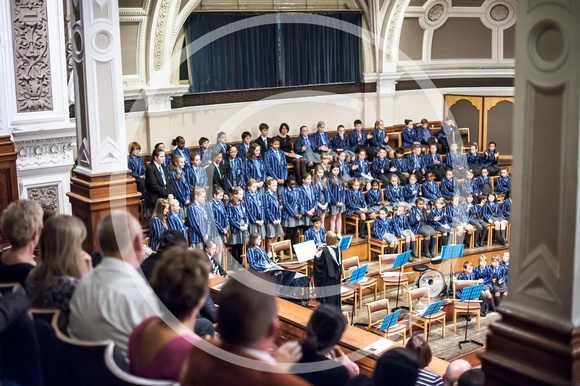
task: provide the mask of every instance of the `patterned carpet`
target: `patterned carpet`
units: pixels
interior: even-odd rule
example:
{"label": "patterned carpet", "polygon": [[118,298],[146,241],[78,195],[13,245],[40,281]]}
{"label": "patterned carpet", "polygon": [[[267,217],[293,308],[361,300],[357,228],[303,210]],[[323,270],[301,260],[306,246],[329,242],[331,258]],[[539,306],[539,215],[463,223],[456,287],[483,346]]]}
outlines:
{"label": "patterned carpet", "polygon": [[[458,317],[458,325],[456,333],[454,330],[453,320],[446,322],[445,338],[442,338],[442,326],[439,322],[431,327],[428,340],[434,356],[446,360],[457,358],[479,348],[478,345],[469,343],[463,345],[463,349],[460,349],[458,343],[465,340],[465,329],[466,321],[464,317]],[[493,322],[501,320],[499,313],[490,313],[485,317],[481,317],[481,328],[478,333],[475,318],[475,317],[469,322],[467,332],[467,339],[474,340],[485,344],[489,325]],[[363,308],[357,310],[356,315],[353,321],[356,327],[363,329],[367,326],[368,321],[367,310],[364,305]],[[373,314],[373,322],[380,320],[388,313],[385,311],[379,311]],[[342,310],[351,316],[352,309],[352,305],[343,305]],[[394,300],[396,293],[387,291],[392,307],[394,307]],[[363,297],[363,303],[365,304],[374,300],[372,295],[367,295]],[[402,336],[391,336],[391,339],[403,345]],[[399,321],[406,320],[407,310],[403,309],[400,316]],[[415,334],[423,334],[422,330],[413,332]],[[407,340],[409,335],[407,332]]]}

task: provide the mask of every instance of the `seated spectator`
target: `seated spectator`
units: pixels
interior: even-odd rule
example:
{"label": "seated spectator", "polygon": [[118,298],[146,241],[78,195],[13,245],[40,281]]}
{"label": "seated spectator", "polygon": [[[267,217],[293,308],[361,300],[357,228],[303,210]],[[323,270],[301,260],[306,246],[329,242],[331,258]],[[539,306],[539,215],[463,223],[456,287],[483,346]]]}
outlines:
{"label": "seated spectator", "polygon": [[465,372],[471,370],[471,365],[466,360],[458,359],[451,362],[448,366],[445,374],[443,378],[444,384],[446,386],[457,386],[458,380],[461,375]]}
{"label": "seated spectator", "polygon": [[36,201],[28,200],[18,200],[10,204],[2,213],[0,220],[0,226],[4,235],[10,242],[12,248],[0,254],[0,283],[6,283],[17,282],[24,286],[27,277],[29,273],[36,264],[33,253],[39,239],[43,224],[43,211],[40,205]]}
{"label": "seated spectator", "polygon": [[419,367],[413,353],[406,349],[398,347],[389,350],[382,355],[376,363],[373,375],[374,385],[380,385],[414,386],[417,380]]}
{"label": "seated spectator", "polygon": [[458,382],[458,386],[485,386],[485,375],[482,369],[473,369],[465,372],[460,376]]}
{"label": "seated spectator", "polygon": [[[284,373],[277,363],[295,363],[301,358],[301,349],[297,342],[287,342],[275,350],[273,357],[271,353],[275,348],[278,326],[275,297],[268,294],[267,288],[255,289],[232,278],[223,287],[220,293],[220,305],[218,315],[218,323],[222,340],[213,342],[200,341],[195,344],[189,357],[187,373],[180,380],[182,384],[224,385],[243,384],[258,386],[285,385],[300,385],[307,384],[301,378]],[[260,286],[255,283],[252,287]],[[248,276],[243,276],[246,281]]]}
{"label": "seated spectator", "polygon": [[26,291],[32,302],[32,308],[55,308],[61,310],[67,318],[70,312],[69,303],[80,280],[86,273],[92,269],[92,263],[89,255],[82,250],[82,243],[86,236],[86,229],[84,223],[78,218],[67,215],[58,215],[49,219],[46,223],[39,240],[38,249],[39,266],[31,271],[26,282]]}
{"label": "seated spectator", "polygon": [[201,339],[194,331],[197,316],[208,294],[208,275],[210,271],[210,265],[203,253],[198,250],[188,250],[185,244],[171,248],[165,251],[162,259],[156,266],[153,272],[151,283],[153,290],[165,306],[163,317],[153,316],[145,320],[135,328],[129,339],[129,356],[131,373],[141,377],[156,379],[178,380],[186,359],[190,353],[193,343]]}
{"label": "seated spectator", "polygon": [[[351,377],[358,375],[359,371],[358,366],[355,364],[345,355],[337,344],[346,328],[346,320],[337,307],[331,305],[323,304],[313,312],[306,328],[306,338],[301,342],[302,352],[302,358],[293,369],[295,373],[313,385],[346,385]],[[320,370],[317,371],[301,372],[302,364],[313,364],[320,363]]]}
{"label": "seated spectator", "polygon": [[432,360],[432,352],[428,343],[420,336],[414,335],[407,342],[405,348],[415,353],[419,367],[416,385],[429,385],[442,386],[443,382],[441,376],[425,369]]}
{"label": "seated spectator", "polygon": [[157,253],[153,253],[146,259],[142,263],[140,267],[145,277],[149,283],[151,283],[152,274],[156,265],[161,259],[164,252],[171,247],[178,245],[183,245],[187,246],[187,241],[184,236],[180,231],[174,230],[165,230],[161,235],[159,241],[159,247]]}
{"label": "seated spectator", "polygon": [[81,279],[74,293],[70,303],[69,334],[76,339],[91,341],[113,340],[116,347],[115,359],[122,368],[128,369],[127,352],[129,337],[137,325],[147,318],[160,313],[160,309],[157,297],[142,275],[137,270],[143,258],[143,240],[141,227],[138,221],[128,213],[115,210],[100,220],[97,230],[98,243],[103,256],[101,264]]}

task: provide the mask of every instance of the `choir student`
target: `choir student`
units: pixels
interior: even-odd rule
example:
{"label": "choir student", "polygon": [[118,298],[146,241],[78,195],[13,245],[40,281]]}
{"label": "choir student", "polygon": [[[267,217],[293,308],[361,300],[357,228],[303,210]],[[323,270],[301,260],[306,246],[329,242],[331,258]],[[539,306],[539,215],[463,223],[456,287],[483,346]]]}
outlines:
{"label": "choir student", "polygon": [[196,187],[192,192],[192,198],[193,202],[188,206],[188,238],[190,247],[200,249],[204,249],[204,242],[210,238],[211,232],[210,218],[206,204],[206,191],[200,187]]}
{"label": "choir student", "polygon": [[342,223],[341,216],[345,211],[345,188],[340,171],[340,167],[338,163],[334,163],[331,167],[331,175],[329,176],[328,191],[328,202],[330,205],[330,210],[329,212],[331,216],[330,225],[330,231],[334,232],[336,231],[340,232]]}
{"label": "choir student", "polygon": [[230,232],[229,243],[232,249],[231,250],[232,255],[237,262],[241,265],[243,263],[241,255],[242,255],[243,245],[249,241],[248,222],[248,215],[243,201],[244,193],[243,189],[241,187],[237,187],[231,190],[232,197],[228,206],[228,217],[230,224]]}

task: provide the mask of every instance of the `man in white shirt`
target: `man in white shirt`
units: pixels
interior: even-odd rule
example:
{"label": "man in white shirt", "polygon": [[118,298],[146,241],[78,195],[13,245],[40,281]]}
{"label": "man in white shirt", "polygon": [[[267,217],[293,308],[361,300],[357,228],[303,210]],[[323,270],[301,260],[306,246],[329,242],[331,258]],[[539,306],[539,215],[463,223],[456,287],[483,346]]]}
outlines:
{"label": "man in white shirt", "polygon": [[103,258],[101,264],[82,278],[70,302],[69,334],[74,338],[89,341],[113,340],[117,349],[115,356],[120,365],[128,365],[127,354],[129,337],[135,327],[145,319],[160,312],[158,299],[145,279],[137,270],[143,259],[143,243],[141,227],[136,219],[127,212],[115,211],[104,217],[99,223],[97,231],[98,241]]}

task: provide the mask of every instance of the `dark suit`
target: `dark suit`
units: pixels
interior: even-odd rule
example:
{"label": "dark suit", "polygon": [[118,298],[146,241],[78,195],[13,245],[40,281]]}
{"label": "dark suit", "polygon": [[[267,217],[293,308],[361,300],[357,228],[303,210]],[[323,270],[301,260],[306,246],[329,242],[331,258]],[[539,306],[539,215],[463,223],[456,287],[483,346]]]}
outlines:
{"label": "dark suit", "polygon": [[223,188],[226,195],[230,194],[228,190],[227,175],[227,169],[230,165],[219,164],[219,174],[216,169],[216,165],[212,162],[205,170],[207,175],[208,184],[210,188],[210,191],[213,195],[213,186],[217,185]]}
{"label": "dark suit", "polygon": [[265,144],[261,136],[260,136],[253,142],[259,145],[261,149],[261,156],[263,157],[266,151],[270,149],[272,141],[272,139],[271,138],[267,138],[267,148],[266,150]]}
{"label": "dark suit", "polygon": [[166,167],[162,164],[161,166],[165,175],[166,185],[164,185],[162,176],[157,167],[156,163],[152,161],[146,168],[145,177],[146,185],[145,202],[147,207],[154,208],[158,199],[161,198],[167,198],[169,194],[173,194],[173,187],[170,175]]}

